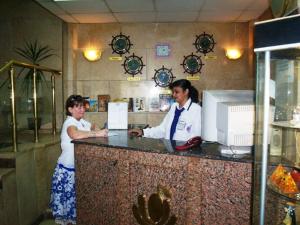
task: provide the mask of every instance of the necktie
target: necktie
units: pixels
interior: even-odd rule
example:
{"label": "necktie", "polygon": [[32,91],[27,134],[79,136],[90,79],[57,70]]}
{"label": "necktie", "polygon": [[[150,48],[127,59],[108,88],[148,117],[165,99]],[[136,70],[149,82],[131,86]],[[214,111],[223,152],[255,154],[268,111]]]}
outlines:
{"label": "necktie", "polygon": [[176,106],[175,113],[171,126],[170,133],[170,140],[173,140],[173,137],[175,133],[177,124],[178,122],[178,120],[181,114],[184,110],[184,108],[180,109],[176,109],[178,108]]}

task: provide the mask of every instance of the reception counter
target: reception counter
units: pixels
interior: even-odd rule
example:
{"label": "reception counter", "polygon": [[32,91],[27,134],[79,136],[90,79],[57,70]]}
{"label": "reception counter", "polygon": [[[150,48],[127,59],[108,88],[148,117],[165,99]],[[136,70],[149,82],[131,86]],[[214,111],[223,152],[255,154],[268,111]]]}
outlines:
{"label": "reception counter", "polygon": [[[180,145],[184,143],[172,143],[167,140],[133,137],[128,136],[126,131],[115,131],[119,135],[106,138],[94,138],[75,140],[76,193],[77,199],[77,225],[126,225],[151,224],[150,217],[159,224],[174,224],[175,219],[177,225],[198,225],[203,224],[212,225],[241,224],[245,225],[251,223],[251,202],[252,168],[253,156],[249,155],[240,156],[232,155],[222,155],[219,150],[220,145],[213,143],[204,143],[199,147],[183,152],[174,151],[174,145]],[[155,197],[160,196],[164,203],[162,209],[159,202]]]}

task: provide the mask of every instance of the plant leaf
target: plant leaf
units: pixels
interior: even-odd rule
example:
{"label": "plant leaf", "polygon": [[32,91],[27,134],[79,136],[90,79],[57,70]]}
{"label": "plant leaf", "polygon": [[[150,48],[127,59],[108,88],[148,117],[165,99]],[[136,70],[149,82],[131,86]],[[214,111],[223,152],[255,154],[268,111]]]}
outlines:
{"label": "plant leaf", "polygon": [[[40,44],[38,40],[34,40],[36,41],[25,41],[24,43],[24,47],[19,47],[15,48],[15,52],[20,56],[30,61],[32,64],[39,65],[40,62],[55,55],[53,49],[48,46],[50,45],[44,45]],[[18,73],[17,78],[23,78],[22,85],[22,87],[26,93],[28,98],[28,94],[32,93],[33,84],[33,69],[26,70],[25,71],[23,67],[22,70]],[[48,84],[47,81],[43,72],[44,71],[37,70],[36,79],[37,91],[45,84],[47,88]],[[20,76],[24,74],[24,77]],[[1,84],[2,86],[5,84]]]}
{"label": "plant leaf", "polygon": [[31,57],[29,52],[19,48],[18,47],[15,51],[16,53],[22,56],[27,59],[31,62],[32,62],[32,57]]}

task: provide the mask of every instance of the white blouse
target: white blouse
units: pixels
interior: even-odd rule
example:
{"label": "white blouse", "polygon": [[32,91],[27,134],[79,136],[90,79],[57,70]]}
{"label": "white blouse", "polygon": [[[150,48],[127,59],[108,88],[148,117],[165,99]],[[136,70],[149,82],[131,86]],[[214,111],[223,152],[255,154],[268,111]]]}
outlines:
{"label": "white blouse", "polygon": [[90,131],[91,129],[91,123],[83,119],[78,120],[71,116],[68,116],[64,122],[61,132],[61,146],[62,152],[59,158],[58,159],[58,163],[68,168],[74,168],[74,144],[70,142],[74,139],[70,138],[67,132],[68,127],[73,126],[77,127],[78,130],[86,131]]}
{"label": "white blouse", "polygon": [[[183,107],[186,109],[182,112],[180,116],[177,124],[175,133],[172,140],[185,141],[191,138],[197,136],[201,136],[201,106],[195,103],[192,103],[190,98]],[[170,139],[170,131],[172,123],[175,113],[175,107],[179,108],[179,103],[174,103],[165,117],[162,123],[158,126],[151,128],[147,128],[143,130],[144,134],[144,137],[157,138],[161,138]]]}

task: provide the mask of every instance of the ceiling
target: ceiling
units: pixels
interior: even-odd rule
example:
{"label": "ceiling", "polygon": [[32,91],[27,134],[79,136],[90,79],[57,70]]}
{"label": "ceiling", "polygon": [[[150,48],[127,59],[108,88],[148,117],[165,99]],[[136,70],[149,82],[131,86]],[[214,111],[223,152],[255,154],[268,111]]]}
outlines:
{"label": "ceiling", "polygon": [[269,0],[34,0],[45,8],[66,22],[73,23],[123,23],[160,22],[244,22],[255,19],[261,15],[269,6]]}

